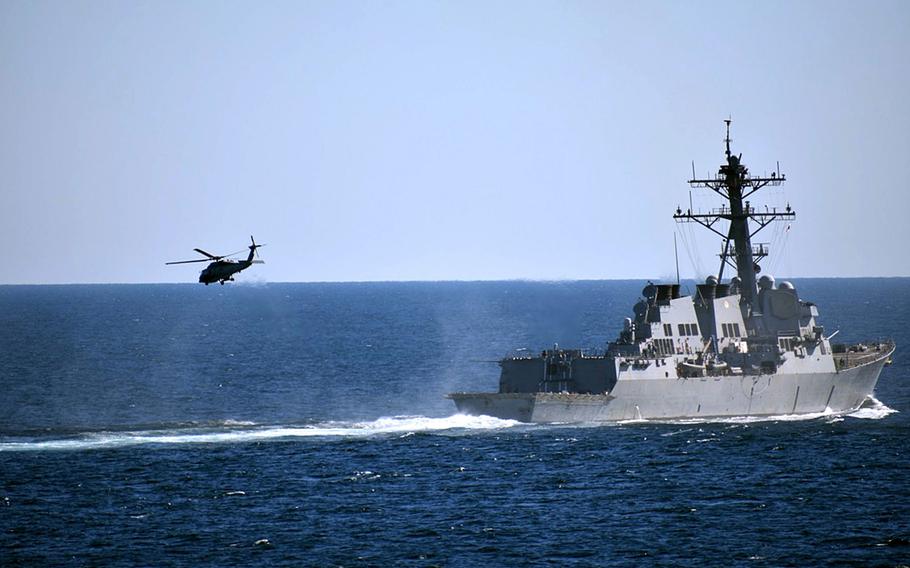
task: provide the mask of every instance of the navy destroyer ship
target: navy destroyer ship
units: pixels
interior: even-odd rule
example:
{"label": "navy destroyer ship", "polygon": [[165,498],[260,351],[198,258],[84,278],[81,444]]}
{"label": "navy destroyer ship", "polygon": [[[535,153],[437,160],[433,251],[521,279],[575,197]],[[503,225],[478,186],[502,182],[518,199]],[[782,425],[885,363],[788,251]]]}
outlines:
{"label": "navy destroyer ship", "polygon": [[[695,287],[694,295],[681,295],[680,284],[647,283],[633,309],[634,317],[625,319],[619,337],[599,353],[555,347],[533,355],[510,356],[500,361],[499,393],[449,393],[461,413],[530,422],[608,422],[612,421],[700,419],[853,412],[871,397],[883,366],[889,362],[895,347],[892,341],[873,341],[850,345],[834,345],[818,320],[818,306],[802,299],[790,281],[777,284],[771,275],[760,275],[759,261],[769,254],[767,243],[753,244],[752,237],[772,222],[795,219],[792,207],[757,209],[749,198],[763,188],[783,184],[786,178],[777,171],[766,177],[752,177],[739,156],[730,152],[730,120],[726,120],[726,161],[713,179],[689,179],[690,186],[708,188],[725,200],[722,207],[705,213],[677,208],[673,218],[678,222],[694,222],[706,227],[722,239],[720,271]],[[728,267],[736,273],[725,282],[724,269]]]}

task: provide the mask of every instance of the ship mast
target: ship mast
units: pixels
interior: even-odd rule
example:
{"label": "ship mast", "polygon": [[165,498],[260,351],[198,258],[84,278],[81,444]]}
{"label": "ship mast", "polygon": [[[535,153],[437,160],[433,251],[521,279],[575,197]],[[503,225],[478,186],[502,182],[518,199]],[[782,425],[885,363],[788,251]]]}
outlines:
{"label": "ship mast", "polygon": [[[785,180],[785,176],[776,171],[769,177],[750,177],[748,169],[741,163],[741,155],[732,154],[730,146],[730,129],[731,119],[727,119],[725,144],[726,164],[721,165],[717,176],[712,179],[698,179],[694,177],[688,182],[693,188],[707,187],[722,197],[728,204],[707,213],[694,212],[690,209],[684,212],[678,207],[673,218],[679,222],[696,222],[709,229],[723,239],[719,277],[722,278],[724,265],[734,266],[740,279],[741,305],[748,322],[757,302],[757,290],[756,275],[760,269],[756,261],[768,255],[768,246],[763,243],[753,248],[752,237],[771,222],[777,220],[788,220],[796,217],[789,204],[783,212],[775,208],[761,212],[755,211],[746,199],[765,186],[780,186]],[[722,219],[730,222],[726,234],[714,227]],[[749,219],[757,224],[757,228],[750,232]],[[734,250],[729,249],[732,240]]]}

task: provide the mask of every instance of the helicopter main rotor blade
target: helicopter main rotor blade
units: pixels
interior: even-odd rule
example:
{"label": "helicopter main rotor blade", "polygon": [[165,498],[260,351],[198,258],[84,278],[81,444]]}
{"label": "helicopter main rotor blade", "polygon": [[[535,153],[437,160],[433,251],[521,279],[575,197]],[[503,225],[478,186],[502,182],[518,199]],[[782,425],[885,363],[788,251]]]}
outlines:
{"label": "helicopter main rotor blade", "polygon": [[243,250],[238,251],[234,252],[233,252],[218,258],[225,258],[234,256],[242,253],[246,251]]}
{"label": "helicopter main rotor blade", "polygon": [[203,250],[198,248],[194,248],[193,250],[208,257],[209,259],[216,260],[223,258],[223,256],[219,256],[213,255]]}
{"label": "helicopter main rotor blade", "polygon": [[164,263],[167,265],[182,264],[191,263],[206,262],[210,262],[210,260],[208,259],[198,259],[194,260],[178,261],[168,262]]}

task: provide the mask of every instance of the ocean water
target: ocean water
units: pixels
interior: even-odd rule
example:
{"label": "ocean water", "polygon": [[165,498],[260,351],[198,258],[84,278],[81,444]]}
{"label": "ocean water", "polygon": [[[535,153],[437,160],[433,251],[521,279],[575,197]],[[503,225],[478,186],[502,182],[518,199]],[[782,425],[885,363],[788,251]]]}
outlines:
{"label": "ocean water", "polygon": [[644,284],[640,281],[311,284],[0,286],[0,566],[42,566],[796,566],[819,565],[894,566],[910,564],[910,363],[905,350],[910,344],[910,279],[805,279],[794,281],[802,298],[817,302],[826,330],[845,342],[891,337],[899,344],[893,365],[884,369],[873,402],[853,415],[606,425],[533,425],[457,414],[443,394],[456,390],[496,390],[497,359],[514,349],[561,345],[599,348],[615,336]]}

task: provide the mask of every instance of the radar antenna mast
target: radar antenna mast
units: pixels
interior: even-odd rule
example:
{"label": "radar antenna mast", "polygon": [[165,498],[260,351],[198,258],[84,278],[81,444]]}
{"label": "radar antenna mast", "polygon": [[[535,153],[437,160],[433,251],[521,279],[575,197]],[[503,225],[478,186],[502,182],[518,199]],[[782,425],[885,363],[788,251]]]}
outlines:
{"label": "radar antenna mast", "polygon": [[[755,263],[769,254],[766,242],[753,246],[752,237],[773,221],[795,219],[795,213],[788,204],[783,212],[774,208],[761,212],[756,211],[746,199],[759,190],[767,186],[780,186],[785,180],[785,176],[775,171],[768,177],[752,177],[741,161],[741,154],[735,156],[731,150],[730,126],[732,119],[724,120],[726,126],[725,149],[726,163],[720,166],[718,173],[713,179],[699,179],[694,176],[688,182],[692,188],[706,187],[721,196],[727,202],[719,208],[705,213],[688,210],[684,212],[679,206],[673,217],[678,222],[695,222],[709,229],[723,240],[720,256],[721,260],[719,278],[723,275],[724,266],[729,265],[735,269],[740,279],[741,306],[748,321],[757,302],[757,288],[756,275],[761,268]],[[728,230],[724,232],[715,227],[722,219],[729,222]],[[758,225],[750,232],[749,220]],[[731,240],[733,244],[732,251],[730,245]]]}

